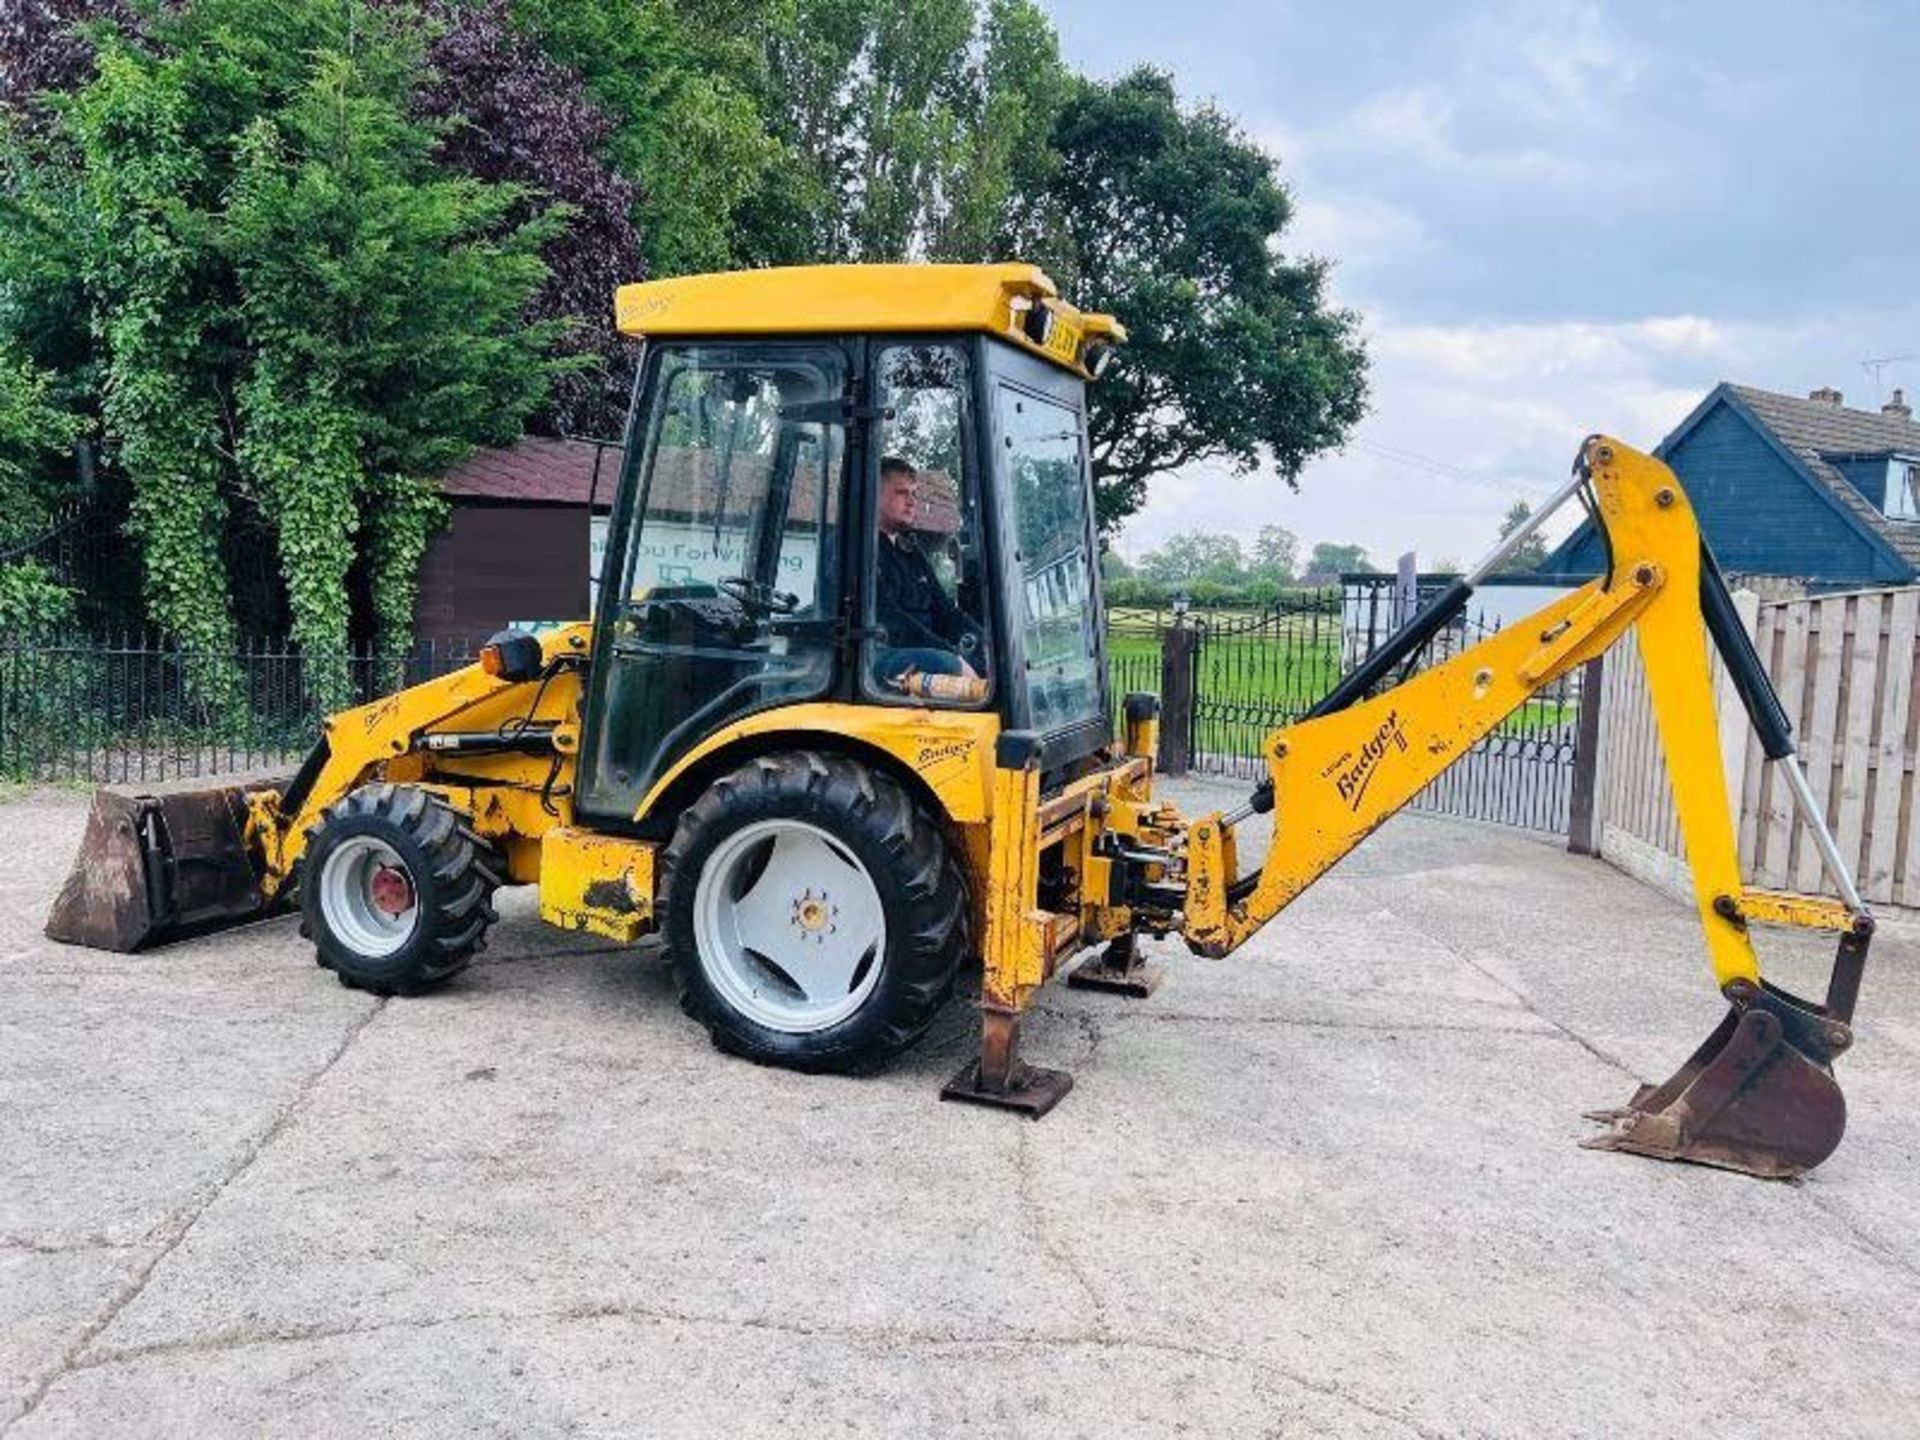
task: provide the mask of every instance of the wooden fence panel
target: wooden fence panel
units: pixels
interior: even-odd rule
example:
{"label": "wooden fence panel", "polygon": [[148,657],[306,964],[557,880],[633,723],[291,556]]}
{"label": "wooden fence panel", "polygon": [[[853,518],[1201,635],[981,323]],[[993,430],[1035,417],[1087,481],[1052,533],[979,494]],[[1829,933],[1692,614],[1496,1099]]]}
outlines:
{"label": "wooden fence panel", "polygon": [[[1912,782],[1908,765],[1907,717],[1911,715],[1914,680],[1914,648],[1920,641],[1920,589],[1902,589],[1888,596],[1885,616],[1884,667],[1880,673],[1880,703],[1874,707],[1874,751],[1866,821],[1866,858],[1860,867],[1860,893],[1891,895],[1901,886],[1901,828],[1912,825]],[[1903,904],[1916,903],[1909,890]]]}
{"label": "wooden fence panel", "polygon": [[[1791,721],[1809,785],[1864,896],[1871,903],[1920,906],[1920,779],[1920,587],[1764,603],[1746,592],[1735,598]],[[1686,857],[1636,643],[1622,645],[1609,656],[1604,679],[1601,852],[1633,850],[1680,863]],[[1713,680],[1743,875],[1749,885],[1833,894],[1817,850],[1794,811],[1791,792],[1765,759],[1716,655]]]}
{"label": "wooden fence panel", "polygon": [[1834,830],[1839,847],[1856,877],[1864,873],[1867,850],[1866,820],[1870,783],[1874,768],[1879,675],[1884,671],[1884,595],[1879,592],[1866,592],[1853,597],[1844,698],[1839,707],[1837,804],[1834,808]]}
{"label": "wooden fence panel", "polygon": [[1888,608],[1884,667],[1874,746],[1874,776],[1863,893],[1885,895],[1905,905],[1920,906],[1920,875],[1913,868],[1920,859],[1920,845],[1912,833],[1915,823],[1915,721],[1920,712],[1920,698],[1916,695],[1916,652],[1920,650],[1920,588],[1893,593]]}
{"label": "wooden fence panel", "polygon": [[[1811,606],[1806,603],[1774,607],[1779,613],[1775,628],[1770,674],[1786,714],[1802,730],[1810,645]],[[1761,795],[1751,799],[1759,805],[1763,830],[1758,865],[1748,881],[1771,888],[1786,888],[1791,882],[1791,851],[1796,819],[1792,794],[1771,767],[1767,767]]]}

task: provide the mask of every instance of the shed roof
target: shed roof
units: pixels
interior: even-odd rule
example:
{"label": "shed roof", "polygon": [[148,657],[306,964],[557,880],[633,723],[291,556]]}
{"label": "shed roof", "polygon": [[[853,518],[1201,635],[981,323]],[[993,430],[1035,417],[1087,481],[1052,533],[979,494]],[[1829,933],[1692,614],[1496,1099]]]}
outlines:
{"label": "shed roof", "polygon": [[[586,506],[592,489],[596,455],[602,455],[595,510],[610,510],[619,480],[620,448],[595,442],[528,436],[509,448],[478,451],[442,477],[440,488],[448,496],[526,504]],[[711,452],[668,449],[656,455],[650,508],[662,514],[711,516],[720,502],[733,514],[765,491],[765,456],[735,456],[731,472],[735,485],[721,487],[716,458]],[[916,528],[935,534],[955,534],[961,527],[957,482],[942,470],[922,470],[915,483],[920,506]],[[790,513],[798,520],[812,515],[818,505],[820,476],[817,468],[802,467],[795,476]]]}
{"label": "shed roof", "polygon": [[620,449],[595,442],[526,436],[508,448],[477,451],[440,478],[443,495],[538,504],[587,505],[592,488],[596,459],[600,465],[599,493],[595,499],[596,509],[609,508],[618,476]]}

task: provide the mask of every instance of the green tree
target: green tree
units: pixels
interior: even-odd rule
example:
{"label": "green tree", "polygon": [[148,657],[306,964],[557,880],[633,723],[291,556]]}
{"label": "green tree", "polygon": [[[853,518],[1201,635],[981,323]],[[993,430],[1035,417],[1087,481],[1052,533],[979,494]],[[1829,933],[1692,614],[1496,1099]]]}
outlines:
{"label": "green tree", "polygon": [[72,595],[40,564],[28,558],[6,559],[8,551],[28,544],[45,529],[61,486],[54,473],[69,455],[83,422],[55,401],[51,377],[0,342],[0,628],[10,635],[41,633],[72,620]]}
{"label": "green tree", "polygon": [[785,20],[769,27],[763,106],[779,152],[739,217],[743,257],[763,263],[998,259],[1009,212],[1044,191],[1053,163],[1048,137],[1069,85],[1051,24],[1029,0],[902,0],[878,5],[858,0],[794,0]]}
{"label": "green tree", "polygon": [[[554,333],[520,318],[545,273],[535,253],[552,220],[510,221],[523,191],[449,176],[434,165],[438,128],[412,117],[412,100],[426,77],[420,16],[407,6],[359,0],[297,0],[267,8],[244,0],[199,0],[153,17],[140,45],[109,38],[99,51],[96,77],[74,97],[41,171],[69,170],[82,219],[80,264],[98,364],[104,437],[132,485],[131,528],[141,544],[148,614],[165,629],[209,658],[230,654],[236,631],[220,551],[235,510],[266,519],[285,578],[294,634],[312,662],[317,702],[330,707],[346,699],[345,652],[349,620],[348,575],[358,555],[368,559],[379,640],[393,646],[408,640],[416,563],[438,518],[438,500],[421,485],[476,444],[510,441],[556,368],[544,353]],[[216,707],[232,703],[237,676],[216,658],[203,662],[198,688]]]}
{"label": "green tree", "polygon": [[0,333],[0,551],[33,539],[45,527],[62,486],[56,477],[84,423],[57,401],[53,377],[14,350]]}
{"label": "green tree", "polygon": [[1314,546],[1301,579],[1304,584],[1323,585],[1336,582],[1342,574],[1373,571],[1374,567],[1362,546],[1355,544],[1342,545],[1321,541]]}
{"label": "green tree", "polygon": [[1149,478],[1203,460],[1225,460],[1237,474],[1268,462],[1291,485],[1308,458],[1341,442],[1363,411],[1366,366],[1355,314],[1328,303],[1326,261],[1285,256],[1280,245],[1293,207],[1274,160],[1210,105],[1185,112],[1167,74],[1144,67],[1111,84],[1078,81],[1053,130],[1058,169],[1046,195],[1012,209],[1005,244],[1045,262],[1075,304],[1120,315],[1130,334],[1111,371],[1090,393],[1090,429],[1101,526],[1108,529],[1139,507]]}
{"label": "green tree", "polygon": [[[1496,573],[1507,574],[1536,571],[1548,560],[1548,551],[1543,537],[1536,531],[1526,537],[1498,567]],[[1532,507],[1523,499],[1517,499],[1508,509],[1499,527],[1499,539],[1504,541],[1532,517]]]}
{"label": "green tree", "polygon": [[226,345],[219,284],[209,283],[211,236],[202,207],[215,196],[221,178],[208,173],[211,156],[195,130],[207,107],[183,67],[113,39],[97,55],[97,76],[73,101],[60,137],[68,142],[87,244],[79,256],[99,368],[102,427],[113,461],[133,479],[128,527],[139,546],[148,616],[194,655],[193,688],[215,713],[228,714],[240,703],[241,681],[232,657],[237,639],[220,541],[228,522],[229,437],[223,430],[224,397],[217,382]]}
{"label": "green tree", "polygon": [[[340,36],[341,49],[321,50],[277,114],[259,116],[242,132],[220,239],[237,281],[238,310],[253,350],[237,392],[240,467],[276,528],[296,638],[310,655],[342,655],[348,640],[348,577],[363,535],[372,578],[377,642],[391,653],[409,644],[418,565],[443,513],[428,482],[479,442],[509,443],[543,394],[552,368],[540,354],[556,330],[521,326],[520,312],[546,275],[536,251],[555,221],[504,228],[520,190],[435,175],[428,166],[435,133],[407,117],[409,90],[418,77],[419,32],[391,22],[386,32]],[[327,685],[344,698],[344,668]]]}
{"label": "green tree", "polygon": [[1281,526],[1270,524],[1262,527],[1254,542],[1250,573],[1256,577],[1285,584],[1293,580],[1298,561],[1299,541],[1295,534]]}
{"label": "green tree", "polygon": [[592,95],[616,122],[608,150],[613,166],[642,185],[637,207],[649,273],[661,276],[726,269],[750,259],[736,213],[771,187],[783,146],[769,128],[770,58],[776,44],[799,24],[798,0],[759,5],[747,0],[513,0],[512,12],[551,56],[583,75]]}
{"label": "green tree", "polygon": [[1059,160],[1052,143],[1053,129],[1071,91],[1072,75],[1060,58],[1057,35],[1043,11],[1028,0],[989,0],[976,33],[976,58],[960,110],[960,135],[943,182],[944,200],[934,213],[928,247],[929,258],[958,261],[997,261],[1016,257],[1001,249],[1012,216],[1043,200],[1056,176]]}
{"label": "green tree", "polygon": [[1204,581],[1225,585],[1241,584],[1247,579],[1244,556],[1239,541],[1231,535],[1199,532],[1172,535],[1159,549],[1142,556],[1139,572],[1149,579],[1167,585],[1191,584]]}

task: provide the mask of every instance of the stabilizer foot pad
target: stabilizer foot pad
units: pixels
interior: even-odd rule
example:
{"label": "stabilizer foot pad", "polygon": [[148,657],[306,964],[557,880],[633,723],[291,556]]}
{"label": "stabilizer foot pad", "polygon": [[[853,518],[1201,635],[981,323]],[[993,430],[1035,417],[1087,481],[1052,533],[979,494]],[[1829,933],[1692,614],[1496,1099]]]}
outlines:
{"label": "stabilizer foot pad", "polygon": [[1117,967],[1091,962],[1069,973],[1065,982],[1070,988],[1085,989],[1143,999],[1153,994],[1165,978],[1166,972],[1161,967],[1140,965]]}
{"label": "stabilizer foot pad", "polygon": [[1021,1064],[1016,1066],[1008,1084],[1000,1089],[986,1087],[981,1084],[979,1061],[969,1061],[941,1091],[941,1099],[1013,1111],[1037,1119],[1048,1113],[1072,1088],[1073,1078],[1069,1072]]}

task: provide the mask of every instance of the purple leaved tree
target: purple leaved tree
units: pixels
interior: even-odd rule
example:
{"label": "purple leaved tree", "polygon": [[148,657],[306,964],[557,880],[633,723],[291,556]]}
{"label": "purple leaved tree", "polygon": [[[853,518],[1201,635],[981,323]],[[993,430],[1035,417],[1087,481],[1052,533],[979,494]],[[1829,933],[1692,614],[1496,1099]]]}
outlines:
{"label": "purple leaved tree", "polygon": [[12,114],[31,131],[41,129],[48,119],[47,109],[35,99],[44,93],[68,91],[86,83],[93,74],[93,44],[74,27],[94,22],[111,22],[125,31],[137,28],[132,7],[117,0],[5,0],[0,5],[0,114]]}
{"label": "purple leaved tree", "polygon": [[632,348],[612,330],[612,298],[616,286],[644,278],[641,238],[633,217],[637,186],[610,168],[603,157],[612,122],[588,97],[579,75],[545,56],[531,37],[513,25],[505,0],[475,4],[442,3],[433,11],[442,26],[427,56],[435,73],[418,99],[421,113],[452,122],[442,142],[442,159],[451,167],[485,181],[519,183],[532,189],[534,206],[559,202],[569,210],[566,228],[542,249],[552,276],[533,304],[530,320],[564,319],[569,325],[567,349],[589,358],[590,365],[558,382],[538,425],[559,434],[617,437],[632,376]]}

